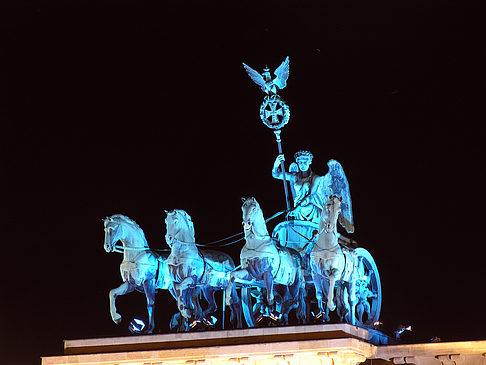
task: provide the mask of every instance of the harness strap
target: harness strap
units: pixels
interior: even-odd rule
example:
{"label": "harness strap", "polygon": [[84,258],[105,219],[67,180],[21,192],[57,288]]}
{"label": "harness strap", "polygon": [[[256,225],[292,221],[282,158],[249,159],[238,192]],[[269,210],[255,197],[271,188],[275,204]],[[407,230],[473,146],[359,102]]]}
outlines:
{"label": "harness strap", "polygon": [[341,280],[344,281],[347,267],[347,259],[346,255],[347,256],[344,252],[344,250],[342,250],[344,258],[344,268],[341,276]]}
{"label": "harness strap", "polygon": [[278,274],[280,270],[281,264],[282,259],[281,258],[280,253],[281,251],[277,249],[279,262],[278,265],[277,269],[275,273],[274,278],[277,277]]}
{"label": "harness strap", "polygon": [[114,249],[119,250],[116,252],[123,252],[123,250],[140,251],[150,251],[152,250],[148,247],[126,247],[122,245],[114,245]]}
{"label": "harness strap", "polygon": [[[305,236],[299,232],[295,230],[292,226],[289,227],[296,233],[302,237],[307,240],[307,242],[300,251],[300,252],[304,252],[306,248],[313,240],[315,236],[314,234],[310,239]],[[287,240],[286,243],[288,242]]]}
{"label": "harness strap", "polygon": [[206,262],[206,261],[203,254],[198,250],[198,253],[201,258],[202,258],[203,262],[203,271],[200,278],[197,281],[196,286],[198,282],[199,283],[200,283],[206,272],[206,266],[209,265],[214,271],[214,268]]}
{"label": "harness strap", "polygon": [[157,266],[155,278],[155,290],[157,285],[157,284],[159,276],[160,267],[161,263],[161,262],[157,257]]}

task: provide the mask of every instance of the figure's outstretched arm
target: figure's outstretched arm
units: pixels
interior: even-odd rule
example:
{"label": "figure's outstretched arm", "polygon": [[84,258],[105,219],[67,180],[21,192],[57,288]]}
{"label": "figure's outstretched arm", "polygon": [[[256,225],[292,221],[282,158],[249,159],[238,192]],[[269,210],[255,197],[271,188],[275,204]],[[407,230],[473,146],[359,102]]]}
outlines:
{"label": "figure's outstretched arm", "polygon": [[[279,154],[281,155],[278,155],[274,163],[272,170],[272,176],[275,178],[283,180],[284,178],[284,174],[281,170],[280,165],[281,167],[281,163],[285,161],[285,158],[283,154]],[[285,179],[292,182],[293,180],[293,174],[291,173],[285,172]]]}

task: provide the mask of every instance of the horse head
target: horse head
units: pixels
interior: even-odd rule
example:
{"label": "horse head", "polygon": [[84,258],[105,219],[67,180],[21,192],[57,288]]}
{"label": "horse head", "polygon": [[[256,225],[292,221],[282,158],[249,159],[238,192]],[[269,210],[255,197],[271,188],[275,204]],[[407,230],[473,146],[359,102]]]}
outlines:
{"label": "horse head", "polygon": [[103,221],[105,229],[105,238],[104,247],[106,252],[113,252],[114,248],[115,248],[115,244],[120,238],[120,230],[121,232],[120,225],[111,217],[107,217]]}
{"label": "horse head", "polygon": [[242,216],[243,218],[242,223],[244,230],[250,230],[255,220],[255,217],[256,213],[260,208],[258,203],[254,197],[251,197],[246,199],[242,197],[242,200],[243,204],[241,208],[242,210]]}
{"label": "horse head", "polygon": [[118,242],[122,235],[122,228],[119,222],[115,219],[115,215],[110,217],[107,217],[104,221],[104,230],[105,234],[104,243],[104,247],[105,251],[109,253],[114,251],[116,242]]}
{"label": "horse head", "polygon": [[336,229],[336,224],[338,217],[341,213],[341,207],[342,197],[338,197],[331,194],[325,204],[321,218],[326,224],[326,231],[330,231]]}
{"label": "horse head", "polygon": [[131,247],[141,247],[139,246],[149,247],[142,229],[131,219],[121,214],[117,214],[107,217],[104,221],[104,228],[105,234],[104,247],[106,252],[112,252],[115,250],[115,246],[118,241],[125,243]]}
{"label": "horse head", "polygon": [[167,215],[165,219],[166,227],[167,232],[165,238],[168,245],[172,247],[174,240],[177,240],[184,243],[191,243],[195,242],[195,232],[193,223],[191,218],[189,214],[183,210],[175,209],[171,211],[165,211],[166,215]]}
{"label": "horse head", "polygon": [[251,197],[247,199],[242,198],[243,203],[242,208],[242,224],[245,232],[251,232],[257,236],[264,237],[268,236],[268,233],[263,215],[262,209],[257,201],[254,197]]}

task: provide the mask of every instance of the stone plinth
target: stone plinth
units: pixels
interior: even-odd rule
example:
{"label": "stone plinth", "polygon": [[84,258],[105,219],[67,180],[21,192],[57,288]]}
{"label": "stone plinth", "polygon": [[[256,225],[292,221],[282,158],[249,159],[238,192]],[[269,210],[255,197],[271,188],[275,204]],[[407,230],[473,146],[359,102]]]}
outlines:
{"label": "stone plinth", "polygon": [[486,341],[464,341],[462,342],[453,342],[433,343],[404,345],[386,346],[380,346],[376,352],[376,357],[391,359],[394,364],[438,365],[486,365]]}
{"label": "stone plinth", "polygon": [[399,364],[434,365],[486,365],[486,341],[480,341],[407,345],[390,345],[390,339],[377,331],[368,330],[345,324],[322,324],[318,325],[259,328],[235,330],[153,335],[77,340],[65,340],[64,345],[64,356],[42,357],[42,365],[91,365],[95,364],[122,365],[355,365],[363,363],[372,365]]}

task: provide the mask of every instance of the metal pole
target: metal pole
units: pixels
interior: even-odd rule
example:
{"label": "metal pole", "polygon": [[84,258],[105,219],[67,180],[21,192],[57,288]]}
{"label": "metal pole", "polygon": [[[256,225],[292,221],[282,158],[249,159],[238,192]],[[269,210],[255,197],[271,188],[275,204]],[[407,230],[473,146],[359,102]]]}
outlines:
{"label": "metal pole", "polygon": [[[285,173],[285,169],[283,161],[281,163],[281,169],[283,177],[283,181],[285,196],[287,211],[290,211],[290,204],[288,190],[287,182]],[[274,130],[275,135],[278,146],[278,153],[282,155],[281,136],[280,138],[281,131],[279,128],[278,130]]]}

